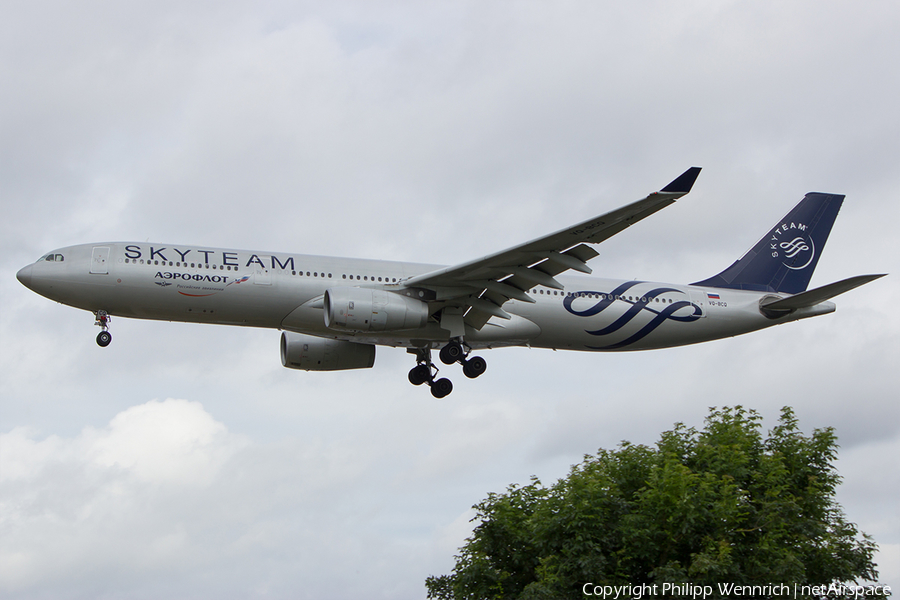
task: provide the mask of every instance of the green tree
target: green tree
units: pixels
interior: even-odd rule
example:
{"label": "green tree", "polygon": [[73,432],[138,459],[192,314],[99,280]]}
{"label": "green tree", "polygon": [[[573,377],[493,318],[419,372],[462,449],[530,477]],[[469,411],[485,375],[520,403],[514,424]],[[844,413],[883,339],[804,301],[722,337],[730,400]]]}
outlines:
{"label": "green tree", "polygon": [[526,486],[511,485],[504,494],[493,493],[475,506],[477,526],[457,557],[453,574],[427,578],[429,599],[583,598],[583,584],[606,585],[675,584],[710,585],[718,592],[717,584],[754,585],[824,585],[877,578],[873,556],[877,545],[845,518],[834,496],[840,478],[834,466],[838,445],[832,428],[814,430],[810,437],[800,433],[793,410],[784,407],[777,426],[763,439],[760,414],[737,407],[710,410],[702,431],[679,424],[662,435],[655,449],[623,442],[616,451],[602,450],[573,467],[568,477],[547,488],[535,478]]}

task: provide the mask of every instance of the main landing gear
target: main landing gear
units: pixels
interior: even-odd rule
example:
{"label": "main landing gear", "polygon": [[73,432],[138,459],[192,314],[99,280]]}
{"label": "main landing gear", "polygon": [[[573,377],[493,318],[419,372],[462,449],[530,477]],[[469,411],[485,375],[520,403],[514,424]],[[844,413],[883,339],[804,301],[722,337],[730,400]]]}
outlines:
{"label": "main landing gear", "polygon": [[[408,378],[413,385],[421,385],[426,382],[431,388],[432,395],[436,398],[442,398],[450,394],[453,388],[452,382],[447,378],[434,379],[440,370],[431,362],[431,349],[417,349],[409,351],[417,356],[417,366],[410,370]],[[460,340],[452,340],[440,350],[439,356],[442,362],[448,365],[458,362],[463,365],[463,373],[468,377],[474,379],[484,373],[487,367],[486,361],[480,356],[468,357],[469,352]]]}
{"label": "main landing gear", "polygon": [[96,312],[95,325],[101,327],[101,331],[96,338],[97,344],[102,347],[108,346],[112,342],[112,337],[108,330],[111,318],[105,310],[100,310]]}
{"label": "main landing gear", "polygon": [[463,372],[467,377],[472,379],[476,378],[485,372],[487,367],[486,360],[479,356],[468,357],[469,352],[467,352],[462,343],[457,340],[453,340],[442,348],[439,354],[441,361],[445,364],[449,365],[458,362],[463,365]]}

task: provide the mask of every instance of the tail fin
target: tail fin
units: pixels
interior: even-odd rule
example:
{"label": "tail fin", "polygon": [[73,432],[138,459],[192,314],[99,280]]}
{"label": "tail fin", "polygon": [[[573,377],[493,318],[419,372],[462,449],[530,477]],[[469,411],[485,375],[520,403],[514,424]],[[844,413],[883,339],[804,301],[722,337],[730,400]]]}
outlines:
{"label": "tail fin", "polygon": [[843,201],[844,195],[809,193],[749,251],[740,259],[717,275],[691,285],[797,294],[806,290]]}

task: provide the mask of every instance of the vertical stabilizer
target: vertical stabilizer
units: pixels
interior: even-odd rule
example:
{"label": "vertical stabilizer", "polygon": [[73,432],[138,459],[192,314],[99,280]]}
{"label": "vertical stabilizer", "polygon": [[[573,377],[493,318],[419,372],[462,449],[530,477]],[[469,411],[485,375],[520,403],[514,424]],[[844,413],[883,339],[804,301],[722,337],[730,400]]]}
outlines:
{"label": "vertical stabilizer", "polygon": [[843,201],[844,195],[818,193],[809,193],[748,252],[724,271],[710,278],[692,285],[796,294],[806,290]]}

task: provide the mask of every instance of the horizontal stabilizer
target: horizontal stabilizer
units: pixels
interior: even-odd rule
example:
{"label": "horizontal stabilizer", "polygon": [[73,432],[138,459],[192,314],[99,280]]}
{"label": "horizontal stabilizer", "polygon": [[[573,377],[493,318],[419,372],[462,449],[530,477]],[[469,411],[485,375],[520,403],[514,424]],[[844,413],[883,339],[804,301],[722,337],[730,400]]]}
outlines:
{"label": "horizontal stabilizer", "polygon": [[793,296],[762,305],[761,309],[778,311],[785,310],[795,310],[813,306],[882,277],[887,274],[874,274],[857,276],[797,294]]}

